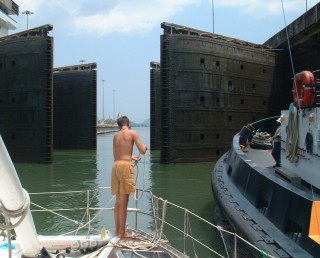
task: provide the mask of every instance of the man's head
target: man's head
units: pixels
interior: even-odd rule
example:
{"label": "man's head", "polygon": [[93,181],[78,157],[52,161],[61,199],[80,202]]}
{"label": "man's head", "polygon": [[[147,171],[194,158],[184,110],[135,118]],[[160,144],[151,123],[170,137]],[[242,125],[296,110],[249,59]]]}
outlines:
{"label": "man's head", "polygon": [[126,116],[122,116],[118,118],[117,121],[118,126],[121,128],[124,126],[126,126],[130,127],[130,122],[128,117]]}

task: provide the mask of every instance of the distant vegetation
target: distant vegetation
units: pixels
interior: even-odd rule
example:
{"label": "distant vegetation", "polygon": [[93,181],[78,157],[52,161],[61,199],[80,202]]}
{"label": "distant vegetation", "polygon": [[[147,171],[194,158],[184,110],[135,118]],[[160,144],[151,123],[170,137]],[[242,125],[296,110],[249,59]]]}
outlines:
{"label": "distant vegetation", "polygon": [[136,127],[149,127],[150,125],[150,119],[147,119],[141,123],[136,123],[132,121],[131,122],[131,126]]}
{"label": "distant vegetation", "polygon": [[[131,121],[131,126],[134,127],[149,127],[150,125],[150,119],[147,119],[141,123],[138,123]],[[102,124],[109,125],[116,125],[116,121],[112,120],[114,119],[109,118],[104,120],[102,119],[97,121],[98,125],[104,125]]]}

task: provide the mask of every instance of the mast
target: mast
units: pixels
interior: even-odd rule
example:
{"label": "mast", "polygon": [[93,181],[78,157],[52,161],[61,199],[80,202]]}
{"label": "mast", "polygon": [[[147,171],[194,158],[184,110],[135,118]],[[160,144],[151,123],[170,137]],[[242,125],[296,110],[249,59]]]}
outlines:
{"label": "mast", "polygon": [[[0,134],[0,198],[3,207],[7,213],[14,214],[19,212],[23,213],[26,212],[25,217],[19,225],[15,227],[15,231],[22,249],[22,253],[27,257],[38,257],[41,250],[39,241],[37,237],[36,230],[34,225],[32,216],[29,207],[25,208],[29,199],[28,197],[28,193],[23,189],[13,164]],[[10,221],[13,224],[17,223],[22,215],[17,218],[11,218]],[[21,211],[25,209],[25,212]]]}

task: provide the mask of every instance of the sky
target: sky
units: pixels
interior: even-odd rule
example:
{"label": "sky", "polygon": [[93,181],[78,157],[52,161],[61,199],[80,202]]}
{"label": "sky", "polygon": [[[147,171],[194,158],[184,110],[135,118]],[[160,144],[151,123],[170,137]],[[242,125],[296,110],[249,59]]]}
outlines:
{"label": "sky", "polygon": [[[9,31],[9,35],[15,33],[29,29],[47,24],[52,24],[53,28],[49,35],[54,37],[54,68],[64,66],[80,64],[82,59],[87,63],[97,62],[97,114],[99,119],[116,118],[118,114],[127,115],[132,122],[141,123],[146,119],[150,118],[150,61],[160,62],[160,36],[163,32],[161,22],[173,23],[254,43],[261,44],[300,16],[309,9],[319,2],[315,0],[182,0],[13,0],[20,7],[20,16],[11,16],[16,22],[17,29]],[[26,10],[33,13],[29,15],[21,14]]]}

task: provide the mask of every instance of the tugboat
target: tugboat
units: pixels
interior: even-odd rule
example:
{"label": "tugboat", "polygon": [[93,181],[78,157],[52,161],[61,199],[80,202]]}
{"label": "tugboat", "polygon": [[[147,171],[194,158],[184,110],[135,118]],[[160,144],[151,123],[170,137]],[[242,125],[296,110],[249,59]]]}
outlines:
{"label": "tugboat", "polygon": [[[320,73],[317,80],[316,72],[304,71],[295,75],[293,79],[293,100],[288,109],[282,111],[280,116],[264,119],[245,126],[233,139],[230,150],[221,157],[216,164],[212,174],[212,188],[217,204],[215,220],[223,227],[232,227],[242,236],[269,255],[276,257],[320,257],[320,79]],[[271,150],[272,146],[270,141],[280,125],[280,161],[276,162]],[[233,239],[229,239],[228,245],[236,244]]]}

